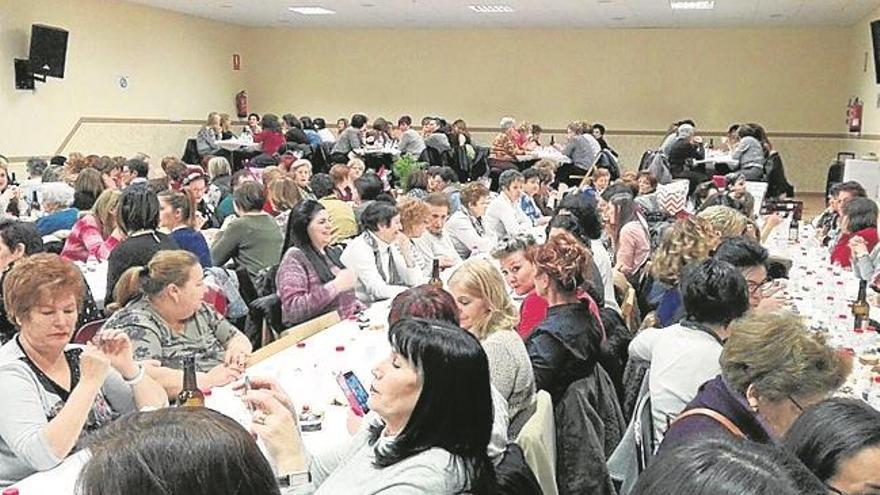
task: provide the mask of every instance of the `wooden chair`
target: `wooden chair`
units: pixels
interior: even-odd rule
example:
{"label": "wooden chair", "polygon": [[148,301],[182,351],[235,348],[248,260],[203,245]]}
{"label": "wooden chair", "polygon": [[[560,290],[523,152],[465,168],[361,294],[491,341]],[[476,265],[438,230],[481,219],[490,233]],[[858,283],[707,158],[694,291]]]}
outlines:
{"label": "wooden chair", "polygon": [[248,361],[248,367],[256,364],[320,332],[341,321],[337,311],[333,311],[293,327],[283,332],[281,337],[252,353]]}

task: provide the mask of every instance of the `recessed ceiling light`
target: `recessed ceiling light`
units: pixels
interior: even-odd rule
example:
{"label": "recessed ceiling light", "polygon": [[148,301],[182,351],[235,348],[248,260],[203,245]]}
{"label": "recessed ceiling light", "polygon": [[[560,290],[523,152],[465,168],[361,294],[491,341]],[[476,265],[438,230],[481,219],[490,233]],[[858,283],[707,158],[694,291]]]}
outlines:
{"label": "recessed ceiling light", "polygon": [[475,12],[480,13],[510,13],[515,12],[514,8],[508,5],[498,4],[492,5],[469,5],[469,9]]}
{"label": "recessed ceiling light", "polygon": [[709,10],[714,9],[715,4],[715,0],[700,0],[698,1],[670,1],[670,6],[672,9],[689,10]]}
{"label": "recessed ceiling light", "polygon": [[329,15],[336,14],[336,12],[332,10],[323,7],[313,6],[297,6],[293,7],[288,7],[290,11],[303,15]]}
{"label": "recessed ceiling light", "polygon": [[783,16],[783,14],[779,13],[775,13],[770,15],[770,18],[776,19],[784,17]]}
{"label": "recessed ceiling light", "polygon": [[233,7],[233,5],[231,4],[226,3],[222,4],[218,7],[225,9],[229,9]]}
{"label": "recessed ceiling light", "polygon": [[613,21],[622,21],[626,19],[625,17],[621,16],[617,16],[609,18]]}

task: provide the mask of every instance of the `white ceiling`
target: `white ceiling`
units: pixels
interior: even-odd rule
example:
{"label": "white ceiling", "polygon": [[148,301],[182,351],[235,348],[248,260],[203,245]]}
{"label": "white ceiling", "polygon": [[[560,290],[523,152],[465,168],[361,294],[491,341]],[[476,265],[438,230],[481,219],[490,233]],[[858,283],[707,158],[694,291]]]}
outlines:
{"label": "white ceiling", "polygon": [[[827,25],[845,26],[853,25],[880,6],[880,0],[716,0],[715,9],[710,11],[672,11],[667,0],[126,0],[131,2],[185,13],[205,18],[250,26],[329,27],[464,28],[473,27],[622,28],[672,28],[759,27]],[[513,14],[476,14],[467,7],[472,4],[505,4],[517,9]],[[336,15],[306,16],[287,11],[290,6],[321,6],[337,11]]]}

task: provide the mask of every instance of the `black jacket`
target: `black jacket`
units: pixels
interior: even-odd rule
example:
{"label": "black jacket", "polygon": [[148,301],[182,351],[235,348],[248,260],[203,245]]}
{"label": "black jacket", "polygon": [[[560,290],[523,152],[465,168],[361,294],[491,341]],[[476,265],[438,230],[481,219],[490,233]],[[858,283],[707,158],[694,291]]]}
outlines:
{"label": "black jacket", "polygon": [[561,305],[550,307],[545,318],[528,337],[526,345],[533,368],[535,378],[536,388],[545,390],[552,396],[554,405],[558,403],[571,383],[592,373],[599,356],[602,338],[599,324],[590,313],[586,303],[578,303]]}
{"label": "black jacket", "polygon": [[685,161],[688,159],[701,160],[705,158],[705,152],[702,144],[693,144],[687,139],[680,138],[675,141],[670,148],[668,156],[669,167],[670,173],[674,175],[683,172],[685,168]]}

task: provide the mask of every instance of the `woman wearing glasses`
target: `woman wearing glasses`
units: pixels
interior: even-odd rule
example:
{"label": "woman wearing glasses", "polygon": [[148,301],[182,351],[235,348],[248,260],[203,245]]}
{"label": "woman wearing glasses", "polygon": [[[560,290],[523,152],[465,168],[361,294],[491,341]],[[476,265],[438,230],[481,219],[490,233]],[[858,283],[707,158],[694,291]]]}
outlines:
{"label": "woman wearing glasses", "polygon": [[738,269],[746,279],[749,297],[749,308],[760,313],[766,313],[778,310],[782,307],[784,301],[771,293],[773,282],[769,277],[765,264],[768,258],[768,251],[747,235],[725,239],[717,248],[714,257],[717,260],[728,262]]}
{"label": "woman wearing glasses", "polygon": [[823,336],[810,333],[801,319],[790,313],[754,314],[735,321],[730,325],[730,334],[720,358],[721,374],[701,386],[698,394],[672,424],[665,436],[660,448],[662,452],[673,446],[691,442],[713,434],[731,435],[762,443],[772,443],[781,438],[806,408],[825,399],[844,383],[850,371],[850,364],[845,356],[825,343]]}

